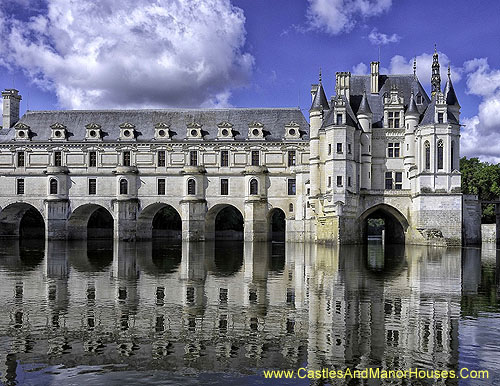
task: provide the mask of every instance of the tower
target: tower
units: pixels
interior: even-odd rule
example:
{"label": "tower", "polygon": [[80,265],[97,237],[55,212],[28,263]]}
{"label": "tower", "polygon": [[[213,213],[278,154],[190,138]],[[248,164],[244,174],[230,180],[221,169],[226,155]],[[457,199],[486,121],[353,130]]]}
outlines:
{"label": "tower", "polygon": [[431,89],[431,97],[434,98],[438,92],[442,91],[441,90],[441,89],[440,66],[436,45],[434,50],[432,67],[431,84],[432,88]]}
{"label": "tower", "polygon": [[7,89],[4,91],[2,91],[3,103],[3,128],[8,129],[15,125],[19,120],[20,102],[22,98],[18,90],[14,89]]}

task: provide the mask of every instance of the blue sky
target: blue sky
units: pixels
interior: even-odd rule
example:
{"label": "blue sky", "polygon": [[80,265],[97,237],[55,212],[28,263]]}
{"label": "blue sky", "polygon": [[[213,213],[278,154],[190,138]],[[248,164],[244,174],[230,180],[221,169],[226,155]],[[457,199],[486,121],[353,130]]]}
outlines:
{"label": "blue sky", "polygon": [[431,54],[436,43],[440,56],[444,79],[447,65],[451,62],[452,77],[462,108],[462,120],[465,126],[462,131],[461,154],[478,157],[491,162],[500,162],[500,25],[500,1],[470,1],[312,0],[112,0],[12,0],[0,3],[0,80],[2,88],[16,87],[23,95],[22,110],[61,109],[171,107],[271,107],[300,106],[306,115],[310,102],[310,84],[317,81],[319,67],[323,73],[323,83],[329,96],[334,93],[335,71],[365,72],[370,62],[380,56],[382,73],[411,73],[412,57],[417,57],[418,76],[423,85],[429,90]]}

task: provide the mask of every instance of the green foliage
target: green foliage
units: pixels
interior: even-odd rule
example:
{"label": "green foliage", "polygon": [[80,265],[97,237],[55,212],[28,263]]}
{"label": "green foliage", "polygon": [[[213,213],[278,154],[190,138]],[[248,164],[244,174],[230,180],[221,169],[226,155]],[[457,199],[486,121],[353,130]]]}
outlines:
{"label": "green foliage", "polygon": [[[462,175],[462,192],[465,194],[473,194],[478,195],[480,200],[498,200],[500,196],[500,164],[490,164],[486,162],[482,162],[477,158],[470,158],[462,157],[460,160],[460,171]],[[494,205],[491,204],[483,206],[482,223],[494,223],[495,221]]]}

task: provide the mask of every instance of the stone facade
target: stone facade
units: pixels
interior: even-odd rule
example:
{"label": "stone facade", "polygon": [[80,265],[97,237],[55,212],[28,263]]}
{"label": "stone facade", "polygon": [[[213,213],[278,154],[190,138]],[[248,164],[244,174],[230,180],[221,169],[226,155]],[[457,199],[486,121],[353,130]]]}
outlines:
{"label": "stone facade", "polygon": [[[327,99],[321,81],[311,87],[312,102],[309,124],[299,109],[126,110],[104,111],[29,111],[19,119],[20,96],[17,90],[4,90],[3,128],[0,132],[0,234],[17,235],[22,216],[30,209],[36,209],[43,217],[47,236],[54,239],[85,238],[90,217],[98,208],[104,208],[113,217],[115,238],[127,240],[152,238],[152,218],[165,206],[173,207],[182,218],[182,237],[186,240],[209,240],[215,238],[215,221],[219,212],[228,206],[236,208],[244,219],[244,240],[269,240],[271,217],[278,210],[286,217],[286,237],[288,241],[313,241],[345,244],[365,241],[367,220],[376,215],[386,219],[386,234],[392,241],[441,245],[460,245],[462,238],[462,196],[460,192],[459,153],[459,106],[449,75],[445,90],[441,92],[439,77],[433,76],[433,93],[430,99],[415,75],[380,75],[378,62],[372,62],[370,75],[362,76],[341,72],[336,75],[336,96]],[[433,70],[439,69],[438,57],[435,52]]]}

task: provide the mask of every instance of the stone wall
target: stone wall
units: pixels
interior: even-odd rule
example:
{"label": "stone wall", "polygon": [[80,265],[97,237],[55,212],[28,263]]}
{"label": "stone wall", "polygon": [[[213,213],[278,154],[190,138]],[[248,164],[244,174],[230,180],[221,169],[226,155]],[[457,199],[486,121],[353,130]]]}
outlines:
{"label": "stone wall", "polygon": [[477,245],[481,243],[481,205],[478,199],[478,195],[463,195],[463,220],[462,224],[463,230],[463,245]]}
{"label": "stone wall", "polygon": [[491,243],[495,243],[496,241],[496,236],[497,232],[496,231],[496,224],[481,224],[481,238],[482,242]]}

